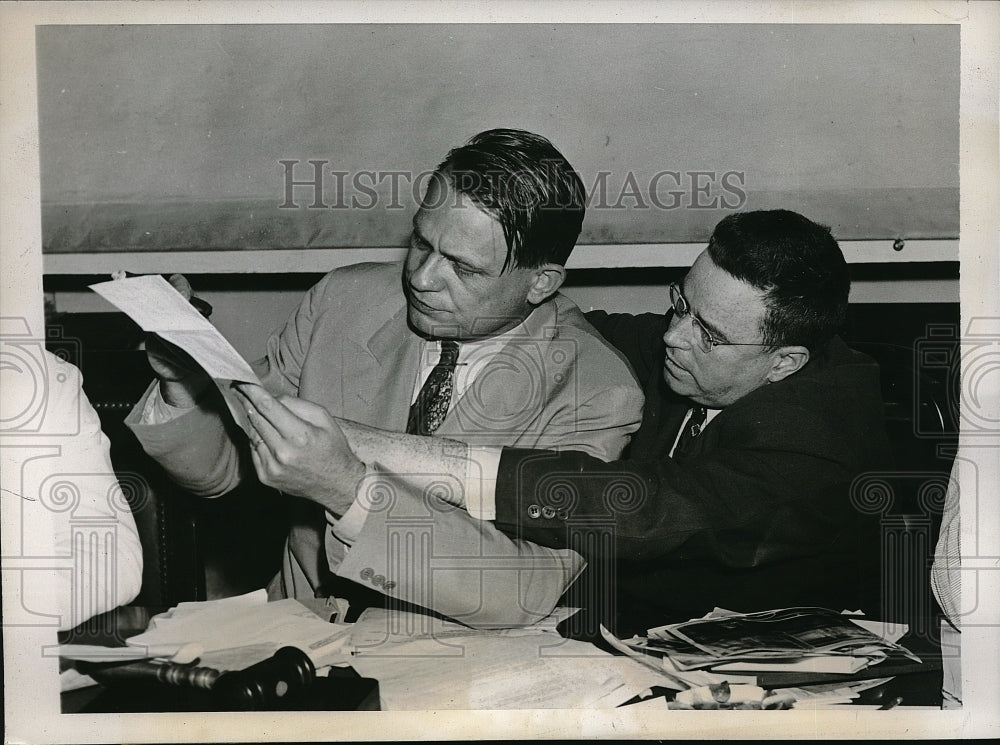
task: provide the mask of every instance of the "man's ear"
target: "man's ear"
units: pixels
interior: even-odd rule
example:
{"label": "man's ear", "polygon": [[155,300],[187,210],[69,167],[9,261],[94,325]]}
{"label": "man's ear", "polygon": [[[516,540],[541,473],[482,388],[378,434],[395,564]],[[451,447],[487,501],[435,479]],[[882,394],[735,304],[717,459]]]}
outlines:
{"label": "man's ear", "polygon": [[540,304],[557,292],[565,280],[566,276],[566,267],[556,264],[545,264],[533,270],[533,281],[528,291],[527,300],[534,305]]}
{"label": "man's ear", "polygon": [[772,353],[772,365],[767,378],[769,383],[777,382],[800,370],[808,362],[810,355],[809,350],[803,346],[785,346],[779,348]]}

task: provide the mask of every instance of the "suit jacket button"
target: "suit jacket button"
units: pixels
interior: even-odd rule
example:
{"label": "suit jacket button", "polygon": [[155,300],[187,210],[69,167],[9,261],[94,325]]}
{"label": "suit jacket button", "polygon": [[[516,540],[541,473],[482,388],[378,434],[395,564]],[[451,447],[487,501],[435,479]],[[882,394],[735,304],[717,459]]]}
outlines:
{"label": "suit jacket button", "polygon": [[360,576],[362,580],[367,580],[371,579],[374,575],[374,571],[371,567],[367,567],[360,571]]}
{"label": "suit jacket button", "polygon": [[569,514],[567,510],[560,510],[555,516],[560,520],[565,521],[569,519]]}
{"label": "suit jacket button", "polygon": [[542,510],[542,516],[547,519],[551,519],[555,517],[555,510],[550,506],[545,506]]}
{"label": "suit jacket button", "polygon": [[384,587],[385,583],[385,577],[382,575],[375,575],[372,579],[372,584],[377,587]]}
{"label": "suit jacket button", "polygon": [[385,581],[384,589],[387,591],[394,589],[396,587],[397,583],[393,581],[387,581],[386,583]]}
{"label": "suit jacket button", "polygon": [[528,506],[527,511],[528,516],[533,519],[539,517],[541,513],[541,509],[537,504],[533,504]]}

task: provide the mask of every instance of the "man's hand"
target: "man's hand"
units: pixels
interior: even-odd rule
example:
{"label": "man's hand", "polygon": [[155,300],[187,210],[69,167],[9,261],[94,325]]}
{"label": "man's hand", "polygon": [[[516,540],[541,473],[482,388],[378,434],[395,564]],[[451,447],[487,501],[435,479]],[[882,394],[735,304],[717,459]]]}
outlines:
{"label": "man's hand", "polygon": [[[145,347],[149,364],[160,381],[160,392],[164,401],[170,405],[185,408],[194,406],[198,398],[210,384],[211,380],[201,367],[183,350],[155,334],[148,333],[145,340]],[[191,285],[183,275],[173,274],[168,281],[186,300],[191,300],[192,294]]]}
{"label": "man's hand", "polygon": [[334,418],[321,406],[299,398],[284,396],[276,398],[258,385],[243,383],[234,386],[247,403],[253,464],[261,482],[291,495],[307,498],[323,506],[334,515],[341,516],[353,503],[358,483],[365,475],[365,465],[354,455]]}

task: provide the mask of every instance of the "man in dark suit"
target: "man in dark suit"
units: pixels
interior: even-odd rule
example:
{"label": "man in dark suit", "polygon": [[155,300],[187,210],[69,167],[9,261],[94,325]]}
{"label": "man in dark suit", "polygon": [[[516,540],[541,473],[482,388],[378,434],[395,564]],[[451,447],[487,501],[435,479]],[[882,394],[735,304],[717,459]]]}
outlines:
{"label": "man in dark suit", "polygon": [[[516,537],[549,546],[572,547],[587,558],[590,572],[574,585],[566,601],[588,608],[576,631],[592,632],[599,620],[623,633],[698,616],[717,606],[743,612],[800,604],[854,609],[861,601],[861,587],[876,572],[857,524],[864,506],[852,494],[852,484],[863,472],[884,467],[888,456],[877,365],[849,348],[835,335],[845,318],[849,289],[848,267],[830,230],[788,210],[732,214],[722,220],[684,280],[670,287],[668,314],[627,315],[589,314],[590,321],[628,357],[643,383],[646,400],[642,422],[625,459],[608,463],[579,452],[551,452],[505,448],[466,509]],[[344,426],[355,454],[395,471],[465,474],[465,460],[483,460],[475,452]]]}

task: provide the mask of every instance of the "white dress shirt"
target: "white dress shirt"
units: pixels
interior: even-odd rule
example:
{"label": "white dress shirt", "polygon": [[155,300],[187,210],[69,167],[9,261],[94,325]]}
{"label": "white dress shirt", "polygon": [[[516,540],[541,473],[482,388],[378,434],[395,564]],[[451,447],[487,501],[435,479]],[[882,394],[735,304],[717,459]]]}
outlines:
{"label": "white dress shirt", "polygon": [[[495,483],[502,448],[470,446],[470,457],[467,464],[464,487],[465,507],[473,517],[483,520],[495,520]],[[485,367],[513,337],[522,336],[526,333],[523,323],[500,335],[472,341],[459,342],[459,349],[453,387],[452,405],[467,391]],[[328,520],[333,530],[333,535],[346,544],[350,544],[361,530],[369,507],[362,499],[357,499],[339,521],[328,514]],[[411,403],[415,401],[423,385],[440,359],[442,346],[438,340],[425,340],[421,346],[421,363],[414,382]]]}

